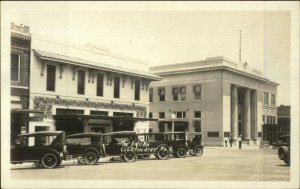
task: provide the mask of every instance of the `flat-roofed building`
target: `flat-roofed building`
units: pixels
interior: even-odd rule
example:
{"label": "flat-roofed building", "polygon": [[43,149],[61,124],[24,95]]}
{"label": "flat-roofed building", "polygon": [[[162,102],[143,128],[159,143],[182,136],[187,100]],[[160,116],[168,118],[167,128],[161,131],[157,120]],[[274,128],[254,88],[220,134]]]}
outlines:
{"label": "flat-roofed building", "polygon": [[162,77],[161,81],[152,82],[150,86],[150,93],[149,95],[150,107],[149,117],[159,119],[158,127],[154,124],[150,126],[153,131],[197,131],[203,133],[203,143],[208,146],[224,146],[224,137],[232,135],[236,142],[239,135],[242,135],[243,141],[250,144],[258,144],[262,136],[262,127],[264,120],[269,119],[276,121],[277,112],[276,107],[277,88],[278,84],[265,78],[262,73],[249,67],[246,63],[238,63],[222,57],[215,57],[200,61],[166,65],[151,67],[149,71]]}
{"label": "flat-roofed building", "polygon": [[135,59],[115,54],[104,48],[94,45],[80,45],[67,43],[55,40],[32,33],[31,54],[30,95],[30,108],[45,112],[41,120],[30,121],[29,132],[47,130],[64,130],[69,134],[83,132],[107,132],[125,130],[134,130],[140,132],[148,132],[149,123],[147,121],[152,120],[147,118],[149,109],[149,104],[148,99],[150,82],[160,80],[160,77],[150,73],[148,63]]}

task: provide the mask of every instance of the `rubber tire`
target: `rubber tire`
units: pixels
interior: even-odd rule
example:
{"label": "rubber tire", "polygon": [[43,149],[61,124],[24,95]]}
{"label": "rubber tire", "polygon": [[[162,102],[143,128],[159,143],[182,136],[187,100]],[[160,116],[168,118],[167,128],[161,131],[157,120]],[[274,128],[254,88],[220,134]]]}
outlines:
{"label": "rubber tire", "polygon": [[42,166],[42,165],[41,161],[36,161],[35,163],[34,161],[34,166],[38,168],[41,168]]}
{"label": "rubber tire", "polygon": [[163,160],[167,159],[168,158],[170,154],[169,151],[166,146],[163,146],[159,147],[159,148],[156,155],[157,155],[158,159]]}
{"label": "rubber tire", "polygon": [[185,158],[187,154],[187,150],[183,147],[179,147],[176,151],[176,156],[179,158]]}
{"label": "rubber tire", "polygon": [[203,148],[202,148],[199,146],[195,146],[193,150],[193,152],[195,155],[196,156],[202,156],[203,154]]}
{"label": "rubber tire", "polygon": [[280,160],[282,160],[286,159],[286,158],[288,155],[288,148],[284,146],[280,146],[282,147],[279,147],[278,152],[278,156]]}
{"label": "rubber tire", "polygon": [[146,160],[150,159],[151,154],[150,156],[150,154],[146,155],[139,155],[140,158]]}
{"label": "rubber tire", "polygon": [[58,163],[58,159],[57,155],[54,155],[56,154],[49,152],[51,153],[47,153],[43,155],[41,162],[42,162],[42,166],[45,168],[52,168],[56,167]]}
{"label": "rubber tire", "polygon": [[85,162],[84,158],[80,157],[82,158],[78,158],[78,163],[83,164],[85,164]]}
{"label": "rubber tire", "polygon": [[85,153],[84,156],[84,162],[88,165],[93,165],[97,163],[99,158],[98,157],[97,153],[93,151],[89,151]]}
{"label": "rubber tire", "polygon": [[290,157],[287,156],[284,160],[284,161],[286,165],[290,165]]}
{"label": "rubber tire", "polygon": [[123,155],[124,161],[128,162],[132,162],[135,161],[136,157],[135,159],[135,153],[132,151],[128,151],[124,152],[124,157]]}

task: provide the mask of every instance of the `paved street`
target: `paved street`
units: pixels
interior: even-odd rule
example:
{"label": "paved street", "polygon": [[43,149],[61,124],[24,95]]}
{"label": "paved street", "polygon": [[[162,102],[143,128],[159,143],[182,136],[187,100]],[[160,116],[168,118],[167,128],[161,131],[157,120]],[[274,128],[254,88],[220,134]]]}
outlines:
{"label": "paved street", "polygon": [[183,180],[206,181],[289,181],[290,168],[284,164],[284,162],[278,159],[277,153],[277,149],[241,149],[243,150],[224,148],[205,148],[203,157],[193,157],[189,156],[183,159],[171,158],[167,160],[157,160],[153,157],[149,160],[140,160],[132,163],[120,162],[112,162],[107,159],[103,159],[96,165],[81,165],[73,164],[73,161],[64,162],[59,168],[53,169],[42,169],[34,168],[31,163],[19,165],[11,165],[11,175],[12,179],[79,179],[88,180],[86,179],[100,180],[112,179],[121,180]]}

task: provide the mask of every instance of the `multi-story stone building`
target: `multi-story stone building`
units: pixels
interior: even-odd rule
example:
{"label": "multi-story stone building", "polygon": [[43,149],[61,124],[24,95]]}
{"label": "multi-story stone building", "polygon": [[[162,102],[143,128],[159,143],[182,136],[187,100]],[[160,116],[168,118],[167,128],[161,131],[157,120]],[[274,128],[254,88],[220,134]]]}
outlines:
{"label": "multi-story stone building", "polygon": [[211,145],[224,146],[224,137],[232,135],[236,142],[239,135],[242,135],[243,140],[250,144],[257,143],[261,140],[263,120],[269,119],[276,121],[276,104],[277,88],[278,84],[263,77],[262,73],[256,70],[251,69],[246,63],[239,63],[220,57],[215,57],[200,61],[151,67],[149,71],[162,77],[161,81],[152,82],[150,86],[150,108],[149,117],[160,119],[159,120],[158,128],[155,124],[152,127],[153,131],[195,131],[203,133],[203,141],[205,145]]}
{"label": "multi-story stone building", "polygon": [[154,119],[147,118],[149,107],[148,97],[149,93],[148,88],[151,81],[157,81],[161,78],[150,73],[148,64],[142,61],[115,54],[106,49],[93,45],[77,45],[54,40],[41,36],[32,34],[31,52],[30,85],[30,108],[44,112],[42,119],[29,122],[29,132],[48,130],[64,130],[68,134],[82,132],[107,132],[123,130],[135,130],[139,132],[148,132],[149,123],[147,121]]}
{"label": "multi-story stone building", "polygon": [[11,73],[10,71],[11,79],[11,97],[11,144],[16,136],[21,133],[28,132],[28,126],[29,120],[33,117],[29,117],[31,113],[40,113],[40,111],[29,109],[29,92],[30,58],[30,50],[31,36],[29,32],[29,27],[20,25],[20,26],[11,23],[11,46],[10,63]]}

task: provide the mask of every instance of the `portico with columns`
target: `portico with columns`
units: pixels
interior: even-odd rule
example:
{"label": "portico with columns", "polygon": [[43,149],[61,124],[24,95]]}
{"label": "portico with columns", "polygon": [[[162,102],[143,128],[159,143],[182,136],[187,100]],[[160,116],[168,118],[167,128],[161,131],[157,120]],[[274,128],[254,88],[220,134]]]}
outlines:
{"label": "portico with columns", "polygon": [[244,141],[248,141],[250,145],[251,144],[255,141],[257,140],[257,126],[256,122],[257,116],[257,91],[254,89],[249,88],[233,84],[231,86],[231,112],[230,110],[231,116],[231,135],[236,142],[238,138],[241,134],[243,142]]}

